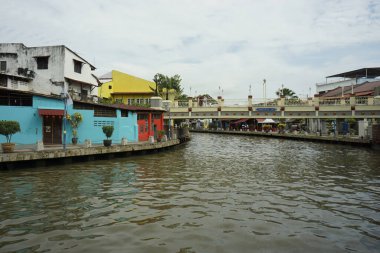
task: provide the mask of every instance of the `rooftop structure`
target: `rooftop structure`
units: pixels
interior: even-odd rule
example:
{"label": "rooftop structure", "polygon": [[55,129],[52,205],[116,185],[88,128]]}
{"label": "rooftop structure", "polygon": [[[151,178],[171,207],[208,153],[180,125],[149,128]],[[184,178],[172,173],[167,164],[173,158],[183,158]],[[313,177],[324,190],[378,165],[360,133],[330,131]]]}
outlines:
{"label": "rooftop structure", "polygon": [[[364,68],[350,71],[332,75],[326,77],[326,83],[316,84],[316,89],[317,93],[322,94],[335,89],[339,87],[345,87],[359,85],[367,82],[371,82],[378,81],[380,76],[380,67],[374,67],[372,68]],[[330,82],[327,80],[332,78],[334,78],[334,80]]]}

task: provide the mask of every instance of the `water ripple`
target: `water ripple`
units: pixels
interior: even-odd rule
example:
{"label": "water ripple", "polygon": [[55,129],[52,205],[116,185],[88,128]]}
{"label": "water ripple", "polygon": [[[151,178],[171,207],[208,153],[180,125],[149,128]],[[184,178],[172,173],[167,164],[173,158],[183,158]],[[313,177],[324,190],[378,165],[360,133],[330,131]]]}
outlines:
{"label": "water ripple", "polygon": [[339,146],[252,137],[195,134],[192,141],[180,149],[152,155],[45,168],[8,171],[0,171],[0,252],[36,252],[53,251],[80,252],[95,251],[118,252],[122,251],[141,252],[249,252],[253,249],[264,252],[376,252],[380,247],[380,155],[370,150]]}

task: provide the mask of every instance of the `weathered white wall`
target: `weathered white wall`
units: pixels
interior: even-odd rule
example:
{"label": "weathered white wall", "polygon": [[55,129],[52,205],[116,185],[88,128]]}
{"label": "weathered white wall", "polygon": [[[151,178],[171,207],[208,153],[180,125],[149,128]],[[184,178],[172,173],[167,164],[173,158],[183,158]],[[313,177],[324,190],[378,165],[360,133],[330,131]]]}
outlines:
{"label": "weathered white wall", "polygon": [[[46,94],[52,94],[59,95],[62,91],[64,79],[63,72],[64,46],[52,46],[50,47],[36,47],[28,48],[29,67],[35,71],[36,75],[31,84],[31,91]],[[35,57],[39,56],[49,56],[48,69],[37,69],[37,62]]]}
{"label": "weathered white wall", "polygon": [[[62,91],[64,85],[68,86],[70,82],[72,88],[77,94],[81,94],[81,88],[88,91],[88,95],[97,95],[97,90],[95,89],[91,90],[91,85],[97,86],[97,82],[95,78],[92,74],[91,66],[86,61],[79,57],[70,50],[64,46],[31,47],[29,48],[20,43],[0,43],[0,60],[5,60],[7,63],[7,69],[4,74],[15,76],[20,76],[18,73],[18,68],[27,68],[35,72],[34,78],[28,82],[24,81],[13,81],[8,79],[7,87],[11,89],[30,91],[49,95],[53,94],[58,96]],[[35,57],[39,57],[41,56],[49,56],[48,65],[48,69],[37,69],[37,62]],[[74,59],[83,62],[81,74],[74,72]],[[68,79],[77,80],[75,81],[68,81]]]}
{"label": "weathered white wall", "polygon": [[[75,94],[80,94],[82,89],[86,90],[89,96],[92,94],[96,95],[95,91],[91,91],[91,85],[97,86],[97,80],[92,76],[92,72],[91,67],[88,63],[68,49],[66,47],[65,51],[64,72],[64,77],[71,79],[76,81],[69,81],[69,89],[73,90]],[[82,66],[81,73],[74,72],[74,60],[82,62]]]}

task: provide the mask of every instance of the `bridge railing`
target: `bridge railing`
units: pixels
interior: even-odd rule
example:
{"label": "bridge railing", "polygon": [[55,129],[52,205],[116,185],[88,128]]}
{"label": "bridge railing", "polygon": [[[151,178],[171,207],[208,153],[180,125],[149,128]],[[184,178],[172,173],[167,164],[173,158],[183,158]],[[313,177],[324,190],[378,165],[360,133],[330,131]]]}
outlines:
{"label": "bridge railing", "polygon": [[367,105],[368,103],[368,97],[356,97],[355,102],[357,103],[355,104],[362,105]]}
{"label": "bridge railing", "polygon": [[234,107],[244,107],[248,106],[248,100],[244,99],[224,99],[223,102],[223,106]]}
{"label": "bridge railing", "polygon": [[[343,103],[341,98],[322,98],[324,99],[319,99],[319,105],[323,105],[334,106],[346,105],[346,104],[347,101],[345,99]],[[348,104],[350,104],[350,102],[348,99]]]}
{"label": "bridge railing", "polygon": [[307,99],[291,98],[249,98],[248,100],[242,99],[218,99],[218,101],[206,102],[208,101],[185,100],[175,101],[171,106],[175,108],[200,107],[251,107],[265,107],[288,106],[310,106],[310,107],[322,105],[323,106],[338,106],[361,105],[380,105],[380,97],[360,96],[356,97],[336,97],[330,98],[316,97]]}
{"label": "bridge railing", "polygon": [[285,101],[285,106],[308,106],[310,105],[308,101],[308,100],[301,99],[299,98],[286,98]]}

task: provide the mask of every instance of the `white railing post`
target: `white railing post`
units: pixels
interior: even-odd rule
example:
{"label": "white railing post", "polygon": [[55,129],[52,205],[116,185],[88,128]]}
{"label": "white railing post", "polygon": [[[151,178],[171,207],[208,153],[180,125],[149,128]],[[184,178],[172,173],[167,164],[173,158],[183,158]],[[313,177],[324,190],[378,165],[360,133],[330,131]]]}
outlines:
{"label": "white railing post", "polygon": [[188,97],[188,108],[192,108],[192,97]]}
{"label": "white railing post", "polygon": [[351,98],[350,96],[350,105],[355,105],[356,103],[356,98],[352,96]]}

